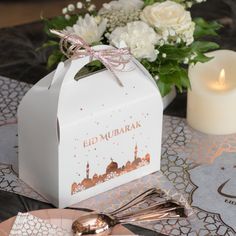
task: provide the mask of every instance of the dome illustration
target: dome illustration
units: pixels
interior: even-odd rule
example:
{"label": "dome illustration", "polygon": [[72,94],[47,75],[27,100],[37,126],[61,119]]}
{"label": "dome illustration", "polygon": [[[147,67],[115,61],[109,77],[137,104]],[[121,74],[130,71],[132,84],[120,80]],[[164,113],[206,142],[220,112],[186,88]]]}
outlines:
{"label": "dome illustration", "polygon": [[77,192],[78,187],[77,183],[74,182],[71,187],[71,192],[72,194],[76,192]]}
{"label": "dome illustration", "polygon": [[142,163],[142,159],[138,157],[133,161],[133,164],[138,165],[141,161]]}
{"label": "dome illustration", "polygon": [[115,172],[118,168],[118,164],[112,160],[110,164],[108,165],[106,169],[106,173],[108,173]]}
{"label": "dome illustration", "polygon": [[90,179],[84,179],[81,184],[86,188],[86,189],[94,186],[94,184],[92,180]]}

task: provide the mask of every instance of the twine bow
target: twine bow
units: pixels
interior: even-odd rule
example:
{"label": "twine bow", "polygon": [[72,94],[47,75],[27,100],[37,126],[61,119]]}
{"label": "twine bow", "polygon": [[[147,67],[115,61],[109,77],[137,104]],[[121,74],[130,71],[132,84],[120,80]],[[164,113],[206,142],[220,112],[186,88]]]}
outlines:
{"label": "twine bow", "polygon": [[126,65],[130,60],[131,56],[130,52],[128,48],[121,48],[119,49],[113,48],[96,50],[93,48],[87,43],[79,36],[75,34],[68,34],[61,31],[54,30],[50,30],[50,32],[60,37],[61,38],[60,45],[60,49],[64,55],[68,57],[73,59],[78,58],[82,58],[88,56],[90,57],[91,62],[94,58],[100,61],[113,75],[117,81],[120,86],[124,86],[120,80],[117,75],[116,76],[115,70],[119,71],[123,71]]}

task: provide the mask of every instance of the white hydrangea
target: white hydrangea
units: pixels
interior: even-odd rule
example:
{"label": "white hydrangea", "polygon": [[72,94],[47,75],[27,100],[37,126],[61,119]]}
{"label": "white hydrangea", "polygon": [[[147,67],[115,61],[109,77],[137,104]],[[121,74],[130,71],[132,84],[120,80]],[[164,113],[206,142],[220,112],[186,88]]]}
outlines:
{"label": "white hydrangea", "polygon": [[102,8],[99,10],[98,14],[102,17],[107,19],[108,21],[107,27],[110,32],[114,30],[117,27],[121,27],[125,26],[128,22],[139,21],[140,19],[140,13],[144,3],[142,0],[119,0],[115,1],[112,1],[108,3],[104,3]]}
{"label": "white hydrangea", "polygon": [[118,27],[110,34],[109,39],[111,44],[117,47],[120,47],[120,45],[125,43],[130,49],[135,58],[140,59],[146,58],[150,61],[154,61],[157,57],[157,53],[155,49],[155,45],[157,44],[159,40],[158,36],[154,30],[154,29],[144,22],[140,21],[134,21],[136,22],[132,22],[128,23],[125,27]]}
{"label": "white hydrangea", "polygon": [[130,11],[133,10],[139,10],[143,7],[144,3],[142,0],[118,0],[116,1],[112,1],[108,3],[104,3],[102,8],[100,9],[100,13],[105,11],[118,10]]}
{"label": "white hydrangea", "polygon": [[164,41],[166,42],[170,41],[175,42],[181,40],[187,44],[187,45],[192,43],[194,39],[193,38],[193,34],[195,26],[194,22],[192,21],[191,16],[189,11],[185,10],[184,6],[172,1],[168,0],[160,3],[158,2],[148,6],[144,8],[140,16],[142,20],[146,22],[150,25],[156,28],[157,31],[161,34]]}
{"label": "white hydrangea", "polygon": [[87,13],[83,19],[83,17],[79,17],[76,23],[72,27],[68,26],[64,31],[64,32],[69,33],[74,33],[80,36],[81,37],[89,44],[95,43],[100,41],[106,29],[107,20],[106,19],[102,19],[98,24],[96,18],[88,14]]}

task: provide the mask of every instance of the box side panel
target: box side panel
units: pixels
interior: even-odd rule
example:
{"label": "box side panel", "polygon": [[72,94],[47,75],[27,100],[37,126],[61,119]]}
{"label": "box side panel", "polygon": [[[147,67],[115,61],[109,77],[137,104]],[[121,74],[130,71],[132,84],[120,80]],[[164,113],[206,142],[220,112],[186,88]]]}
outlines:
{"label": "box side panel", "polygon": [[56,92],[53,96],[53,91],[49,92],[47,82],[46,85],[38,84],[31,89],[23,99],[18,110],[18,124],[19,146],[19,177],[35,190],[51,202],[56,205],[58,204],[58,148],[57,125],[57,109]]}
{"label": "box side panel", "polygon": [[85,119],[78,119],[74,122],[61,127],[63,133],[59,147],[60,153],[59,173],[60,193],[59,191],[60,199],[59,206],[64,207],[75,203],[128,182],[156,171],[160,169],[161,144],[163,111],[161,101],[156,93],[151,94],[137,99],[129,103],[114,107],[113,110],[109,109],[94,115],[92,114]]}

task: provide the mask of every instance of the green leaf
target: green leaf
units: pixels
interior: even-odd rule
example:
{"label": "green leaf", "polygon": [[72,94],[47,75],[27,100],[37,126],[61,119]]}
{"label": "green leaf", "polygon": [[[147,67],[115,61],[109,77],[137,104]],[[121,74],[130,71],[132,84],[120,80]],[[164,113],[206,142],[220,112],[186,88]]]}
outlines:
{"label": "green leaf", "polygon": [[163,97],[169,93],[170,93],[171,89],[172,89],[171,84],[168,84],[164,82],[159,79],[157,82],[157,85],[160,91],[162,97]]}
{"label": "green leaf", "polygon": [[78,18],[78,15],[72,15],[70,19],[68,20],[63,16],[58,16],[53,18],[49,20],[47,19],[43,19],[44,21],[45,27],[44,29],[47,34],[55,37],[53,34],[51,34],[49,30],[52,29],[62,30],[66,28],[67,26],[71,26],[75,24]]}
{"label": "green leaf", "polygon": [[157,60],[153,62],[151,62],[145,59],[141,60],[142,65],[148,70],[150,74],[155,75],[159,73],[159,61]]}
{"label": "green leaf", "polygon": [[180,75],[179,71],[175,71],[175,72],[169,74],[165,74],[159,75],[159,80],[165,84],[169,85],[171,87],[175,85],[176,85],[178,89],[182,92],[182,86],[181,82]]}
{"label": "green leaf", "polygon": [[98,60],[94,60],[96,61],[93,61],[84,66],[76,75],[74,79],[77,81],[82,78],[94,72],[97,72],[101,70],[106,67]]}
{"label": "green leaf", "polygon": [[178,64],[170,63],[166,63],[168,64],[162,64],[159,69],[159,74],[169,74],[174,73],[174,72],[179,70],[179,68]]}
{"label": "green leaf", "polygon": [[75,75],[74,80],[78,81],[79,80],[90,73],[90,69],[89,71],[88,67],[84,67],[80,70],[79,70],[77,74]]}
{"label": "green leaf", "polygon": [[47,68],[50,69],[61,61],[64,60],[64,55],[58,50],[54,50],[50,56],[48,58],[47,64]]}
{"label": "green leaf", "polygon": [[195,18],[194,20],[195,24],[195,28],[194,35],[195,38],[199,38],[203,36],[218,36],[217,31],[223,26],[216,22],[217,21],[208,22],[202,18]]}
{"label": "green leaf", "polygon": [[86,65],[89,67],[94,68],[92,67],[96,68],[99,68],[104,67],[102,63],[98,60],[95,60]]}
{"label": "green leaf", "polygon": [[205,41],[196,41],[192,43],[191,46],[192,50],[194,51],[205,52],[214,50],[219,48],[219,45],[217,43]]}
{"label": "green leaf", "polygon": [[156,2],[162,2],[165,0],[144,0],[144,6],[151,5],[155,3]]}
{"label": "green leaf", "polygon": [[191,53],[191,47],[187,47],[183,46],[181,47],[177,47],[173,45],[165,45],[159,48],[160,53],[164,53],[168,56],[166,57],[168,60],[172,60],[181,61],[185,58],[189,56]]}
{"label": "green leaf", "polygon": [[195,63],[200,62],[204,63],[209,61],[214,58],[212,57],[208,57],[202,53],[201,52],[197,52],[197,54],[193,61],[191,62]]}
{"label": "green leaf", "polygon": [[180,72],[179,70],[180,75],[180,79],[182,87],[187,88],[191,88],[190,79],[189,81],[188,73],[186,69],[180,68]]}
{"label": "green leaf", "polygon": [[[161,74],[159,75],[159,79],[157,84],[159,84],[158,87],[162,89],[161,94],[165,94],[171,87],[175,85],[181,93],[183,90],[183,88],[191,88],[190,83],[187,71],[186,69],[182,68],[179,66],[180,67],[176,67],[176,70],[172,72],[165,74]],[[166,86],[163,85],[165,84]]]}
{"label": "green leaf", "polygon": [[42,46],[36,49],[36,51],[38,51],[48,47],[52,47],[57,46],[58,48],[59,43],[58,42],[53,40],[48,40],[50,41],[45,42]]}

